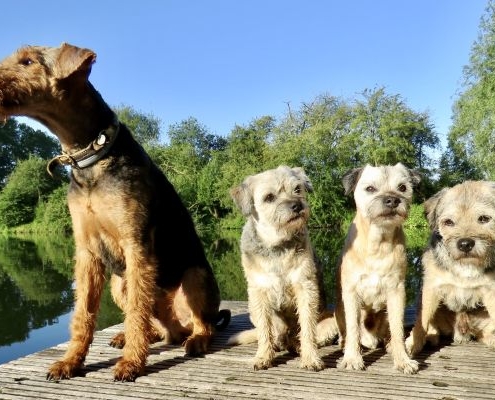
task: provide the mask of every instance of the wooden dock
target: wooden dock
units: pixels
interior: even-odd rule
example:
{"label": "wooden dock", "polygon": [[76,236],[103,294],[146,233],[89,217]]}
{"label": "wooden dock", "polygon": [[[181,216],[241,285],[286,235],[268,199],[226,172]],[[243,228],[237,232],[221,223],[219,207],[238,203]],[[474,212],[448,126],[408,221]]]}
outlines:
{"label": "wooden dock", "polygon": [[[298,359],[281,352],[275,367],[264,371],[253,371],[251,361],[256,349],[255,345],[226,347],[226,340],[233,333],[250,327],[245,302],[224,302],[222,306],[230,308],[233,312],[232,321],[228,329],[217,336],[209,353],[201,358],[185,357],[181,347],[156,344],[152,346],[145,375],[130,383],[113,382],[112,367],[121,352],[107,345],[111,336],[123,328],[120,324],[97,333],[88,355],[83,376],[58,382],[46,381],[45,377],[48,366],[65,352],[66,344],[61,345],[0,365],[0,399],[45,400],[87,399],[104,400],[173,399],[202,399],[206,400],[235,399],[418,399],[466,400],[480,399],[495,400],[495,351],[479,343],[464,345],[448,345],[423,352],[418,359],[422,365],[418,375],[406,376],[393,369],[391,359],[383,350],[371,351],[365,354],[366,371],[344,371],[336,369],[336,364],[342,353],[335,344],[319,349],[327,366],[322,372],[312,372],[298,369]],[[410,322],[412,316],[410,312],[405,318]]]}

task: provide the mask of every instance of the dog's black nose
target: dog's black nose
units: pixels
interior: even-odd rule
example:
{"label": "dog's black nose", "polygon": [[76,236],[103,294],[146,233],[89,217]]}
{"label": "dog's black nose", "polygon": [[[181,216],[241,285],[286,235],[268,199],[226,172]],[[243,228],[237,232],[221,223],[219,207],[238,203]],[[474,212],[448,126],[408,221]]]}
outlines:
{"label": "dog's black nose", "polygon": [[472,250],[472,249],[475,245],[475,241],[473,239],[469,238],[462,238],[457,241],[457,246],[459,250],[464,252],[467,253]]}
{"label": "dog's black nose", "polygon": [[298,202],[294,202],[291,207],[292,211],[299,213],[303,208],[303,206],[301,202],[297,201]]}
{"label": "dog's black nose", "polygon": [[401,203],[401,199],[397,197],[392,196],[388,196],[383,199],[383,201],[385,206],[389,208],[395,208]]}

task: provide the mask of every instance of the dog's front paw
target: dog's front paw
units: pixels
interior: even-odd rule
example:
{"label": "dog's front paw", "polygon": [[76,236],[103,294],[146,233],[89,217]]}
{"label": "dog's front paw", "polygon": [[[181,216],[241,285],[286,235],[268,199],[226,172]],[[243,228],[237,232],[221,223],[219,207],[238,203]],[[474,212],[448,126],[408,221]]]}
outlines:
{"label": "dog's front paw", "polygon": [[495,348],[495,335],[492,334],[487,336],[481,339],[482,343],[483,343],[488,346],[492,348]]}
{"label": "dog's front paw", "polygon": [[69,379],[72,377],[76,376],[77,372],[81,369],[82,364],[78,362],[62,361],[57,361],[51,365],[47,374],[46,377],[47,380],[51,380],[58,381],[64,379]]}
{"label": "dog's front paw", "polygon": [[394,361],[394,366],[397,370],[401,371],[405,374],[415,374],[418,372],[419,368],[419,363],[415,360],[414,360],[407,358],[402,358],[404,359]]}
{"label": "dog's front paw", "polygon": [[114,371],[114,381],[125,382],[131,382],[135,381],[137,377],[141,375],[144,371],[144,366],[139,363],[128,361],[124,359],[120,359],[115,366]]}
{"label": "dog's front paw", "polygon": [[453,338],[454,343],[459,344],[465,344],[470,342],[471,340],[471,336],[469,335],[464,335],[460,333],[456,332],[455,331]]}
{"label": "dog's front paw", "polygon": [[273,360],[269,358],[254,357],[253,366],[254,370],[265,370],[273,366]]}
{"label": "dog's front paw", "polygon": [[347,357],[344,355],[343,359],[339,362],[337,366],[339,369],[356,370],[364,370],[365,368],[364,362],[362,356]]}
{"label": "dog's front paw", "polygon": [[312,358],[302,358],[300,364],[300,368],[305,369],[312,371],[320,371],[324,369],[325,365],[323,361],[319,356]]}

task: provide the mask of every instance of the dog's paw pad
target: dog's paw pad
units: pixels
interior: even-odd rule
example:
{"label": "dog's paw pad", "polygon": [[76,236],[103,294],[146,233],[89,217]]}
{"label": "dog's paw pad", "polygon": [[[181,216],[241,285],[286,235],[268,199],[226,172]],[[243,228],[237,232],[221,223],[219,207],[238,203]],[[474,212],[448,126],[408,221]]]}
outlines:
{"label": "dog's paw pad", "polygon": [[363,357],[348,358],[344,357],[338,364],[338,368],[340,369],[353,370],[364,370],[365,368],[364,362],[362,358]]}
{"label": "dog's paw pad", "polygon": [[399,362],[395,364],[395,368],[401,371],[405,374],[415,374],[418,372],[419,368],[419,363],[415,360],[407,359],[400,362]]}
{"label": "dog's paw pad", "polygon": [[80,364],[63,361],[57,361],[50,367],[45,379],[49,380],[58,381],[64,379],[69,379],[75,376],[79,370],[81,366]]}
{"label": "dog's paw pad", "polygon": [[272,360],[271,359],[263,358],[255,358],[253,364],[253,369],[257,371],[258,370],[265,370],[273,366]]}
{"label": "dog's paw pad", "polygon": [[118,349],[122,349],[125,345],[125,336],[124,332],[120,332],[114,336],[109,343],[110,346]]}
{"label": "dog's paw pad", "polygon": [[325,368],[325,364],[324,363],[321,359],[317,358],[317,359],[310,361],[309,360],[305,361],[301,361],[300,368],[305,369],[312,371],[320,371],[324,369]]}
{"label": "dog's paw pad", "polygon": [[135,381],[137,377],[141,375],[145,367],[137,363],[122,359],[115,364],[114,373],[114,381],[121,382],[131,382]]}
{"label": "dog's paw pad", "polygon": [[211,340],[211,335],[203,334],[199,334],[191,336],[185,341],[184,345],[185,349],[185,353],[190,356],[197,356],[206,353],[208,349],[209,344]]}

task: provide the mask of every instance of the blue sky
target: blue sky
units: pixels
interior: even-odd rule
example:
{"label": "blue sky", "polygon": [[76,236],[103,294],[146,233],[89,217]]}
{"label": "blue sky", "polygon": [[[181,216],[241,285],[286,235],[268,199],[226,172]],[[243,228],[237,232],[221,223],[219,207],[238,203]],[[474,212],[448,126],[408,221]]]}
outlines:
{"label": "blue sky", "polygon": [[90,79],[111,106],[126,104],[146,113],[152,113],[161,120],[163,129],[191,116],[197,118],[211,133],[227,135],[236,124],[245,125],[262,115],[283,116],[289,101],[293,109],[323,93],[352,98],[365,89],[384,86],[389,94],[400,94],[409,107],[419,112],[428,111],[439,135],[446,135],[451,122],[451,106],[461,86],[462,69],[469,61],[470,50],[479,33],[479,24],[488,0],[230,0],[120,1],[112,0],[82,1],[25,0],[21,2],[5,1],[1,8],[2,18],[0,46],[0,59],[26,44],[57,46],[64,41],[94,50],[98,56]]}

